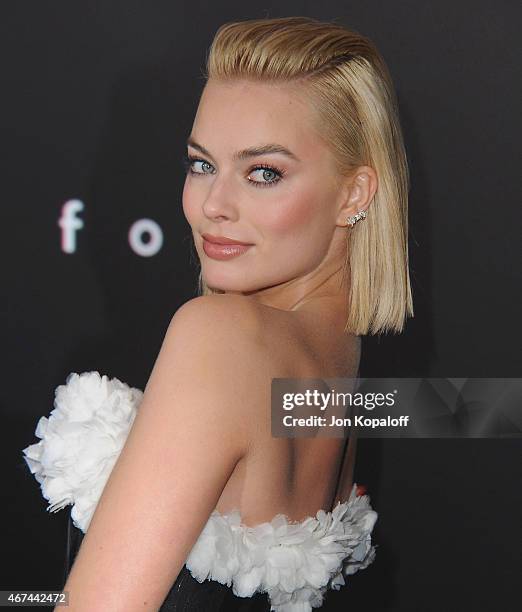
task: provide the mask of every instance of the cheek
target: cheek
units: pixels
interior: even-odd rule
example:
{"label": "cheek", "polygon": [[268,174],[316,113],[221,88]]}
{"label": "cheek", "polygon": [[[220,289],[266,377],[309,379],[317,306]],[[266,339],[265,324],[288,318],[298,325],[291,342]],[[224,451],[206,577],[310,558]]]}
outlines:
{"label": "cheek", "polygon": [[296,194],[278,201],[276,198],[273,204],[265,210],[265,214],[260,217],[260,227],[265,228],[265,238],[268,240],[275,238],[279,240],[287,238],[292,239],[309,236],[313,234],[320,222],[320,208],[319,197],[316,197],[308,192]]}

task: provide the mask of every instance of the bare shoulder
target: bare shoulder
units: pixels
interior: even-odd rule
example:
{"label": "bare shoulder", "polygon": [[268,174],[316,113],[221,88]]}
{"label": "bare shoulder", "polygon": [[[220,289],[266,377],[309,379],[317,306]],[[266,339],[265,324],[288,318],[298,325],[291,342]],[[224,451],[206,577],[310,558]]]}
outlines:
{"label": "bare shoulder", "polygon": [[173,356],[171,364],[192,379],[197,375],[205,377],[207,386],[212,385],[215,392],[226,394],[243,395],[237,410],[244,410],[244,397],[250,398],[251,405],[265,406],[270,392],[272,378],[297,375],[301,363],[308,359],[306,351],[301,351],[299,341],[288,318],[274,309],[239,295],[217,294],[196,297],[183,304],[172,318],[163,343],[170,347],[168,352]]}
{"label": "bare shoulder", "polygon": [[162,418],[157,417],[158,428],[172,421],[182,422],[188,431],[199,430],[205,435],[223,440],[233,449],[236,457],[244,453],[252,438],[252,421],[245,407],[245,401],[249,406],[260,401],[265,402],[270,389],[264,371],[268,373],[269,353],[263,345],[260,323],[255,308],[251,308],[248,300],[242,300],[240,296],[201,296],[190,300],[181,306],[173,316],[166,331],[163,342],[145,390],[145,411],[140,407],[141,412],[162,412]]}
{"label": "bare shoulder", "polygon": [[169,325],[168,334],[176,336],[179,342],[197,343],[203,346],[207,345],[210,351],[216,346],[214,342],[219,341],[221,350],[235,347],[236,352],[242,347],[254,344],[261,348],[263,336],[262,332],[263,324],[262,309],[252,301],[236,295],[214,294],[216,295],[199,296],[191,299],[178,308]]}
{"label": "bare shoulder", "polygon": [[163,351],[168,357],[172,368],[194,382],[205,380],[205,385],[213,393],[221,397],[226,405],[231,406],[231,395],[238,397],[240,393],[255,394],[257,385],[266,383],[271,366],[271,353],[263,331],[264,327],[263,316],[255,303],[240,296],[223,295],[200,296],[190,300],[181,306],[173,316],[168,327],[163,344]]}

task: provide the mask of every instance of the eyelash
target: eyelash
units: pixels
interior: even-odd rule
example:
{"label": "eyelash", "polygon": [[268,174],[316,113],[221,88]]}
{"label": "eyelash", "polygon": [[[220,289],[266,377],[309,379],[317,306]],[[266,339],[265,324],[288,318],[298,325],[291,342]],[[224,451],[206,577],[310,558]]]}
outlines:
{"label": "eyelash", "polygon": [[[248,181],[256,187],[262,187],[260,188],[270,187],[280,182],[285,174],[284,170],[272,165],[264,164],[259,164],[254,166],[249,170],[249,174],[256,170],[269,170],[278,175],[278,178],[268,182],[260,181]],[[206,160],[196,157],[188,155],[185,155],[183,159],[183,164],[186,172],[194,176],[201,176],[210,173],[202,172],[194,172],[191,165],[195,162],[201,162],[211,164]]]}

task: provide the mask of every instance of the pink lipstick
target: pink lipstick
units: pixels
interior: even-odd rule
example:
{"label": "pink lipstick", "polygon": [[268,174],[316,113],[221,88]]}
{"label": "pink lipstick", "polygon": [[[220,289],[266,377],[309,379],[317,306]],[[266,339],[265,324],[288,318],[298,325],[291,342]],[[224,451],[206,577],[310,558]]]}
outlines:
{"label": "pink lipstick", "polygon": [[203,249],[208,257],[219,260],[227,260],[243,254],[253,245],[231,238],[220,236],[216,236],[205,233],[202,234],[203,242]]}

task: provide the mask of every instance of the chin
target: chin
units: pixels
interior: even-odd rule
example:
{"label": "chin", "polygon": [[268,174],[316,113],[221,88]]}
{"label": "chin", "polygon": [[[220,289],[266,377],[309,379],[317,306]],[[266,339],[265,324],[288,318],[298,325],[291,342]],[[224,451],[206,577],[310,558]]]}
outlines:
{"label": "chin", "polygon": [[205,281],[207,287],[213,291],[223,292],[230,293],[242,293],[250,290],[243,285],[239,283],[238,284],[222,283],[215,282],[213,283]]}
{"label": "chin", "polygon": [[226,278],[218,277],[218,275],[206,275],[203,271],[202,275],[202,279],[210,290],[231,293],[241,293],[253,291],[259,289],[259,285],[252,281],[252,279],[247,280],[239,278]]}

